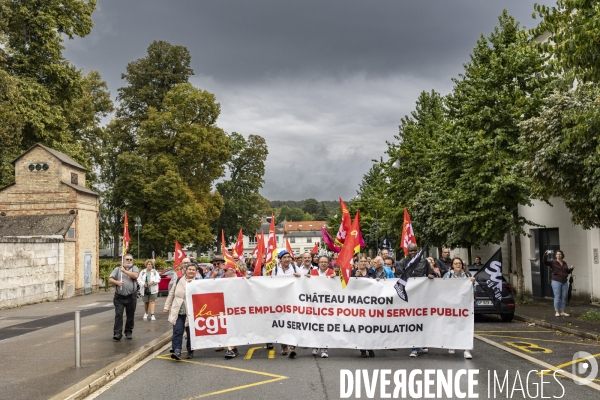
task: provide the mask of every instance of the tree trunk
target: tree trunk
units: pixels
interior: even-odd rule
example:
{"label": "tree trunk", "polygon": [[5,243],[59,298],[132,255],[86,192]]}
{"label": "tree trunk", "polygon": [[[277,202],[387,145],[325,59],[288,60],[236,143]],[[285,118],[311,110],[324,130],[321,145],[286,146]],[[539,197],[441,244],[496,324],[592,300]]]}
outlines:
{"label": "tree trunk", "polygon": [[516,234],[514,237],[515,247],[516,266],[517,278],[517,301],[524,301],[524,278],[522,262],[522,252],[520,238],[520,234]]}

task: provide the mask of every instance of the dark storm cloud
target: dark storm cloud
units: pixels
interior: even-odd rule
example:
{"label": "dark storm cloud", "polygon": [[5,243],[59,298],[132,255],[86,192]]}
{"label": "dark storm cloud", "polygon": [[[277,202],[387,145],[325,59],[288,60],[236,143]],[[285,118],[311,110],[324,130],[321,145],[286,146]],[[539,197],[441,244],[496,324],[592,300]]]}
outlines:
{"label": "dark storm cloud", "polygon": [[451,78],[459,74],[480,34],[489,35],[504,8],[530,28],[536,23],[531,19],[534,0],[478,1],[453,0],[441,1],[413,0],[366,1],[362,0],[316,1],[247,0],[181,1],[128,1],[102,0],[93,17],[96,25],[89,37],[68,42],[66,56],[80,68],[99,70],[114,95],[123,82],[119,79],[127,63],[145,55],[147,46],[155,39],[189,47],[195,74],[191,82],[214,93],[223,108],[219,123],[226,131],[265,136],[269,149],[263,194],[270,199],[300,199],[311,197],[322,199],[348,198],[353,196],[363,175],[371,165],[371,160],[384,156],[386,139],[392,141],[401,118],[410,112],[420,91],[434,89],[444,94],[452,90]]}

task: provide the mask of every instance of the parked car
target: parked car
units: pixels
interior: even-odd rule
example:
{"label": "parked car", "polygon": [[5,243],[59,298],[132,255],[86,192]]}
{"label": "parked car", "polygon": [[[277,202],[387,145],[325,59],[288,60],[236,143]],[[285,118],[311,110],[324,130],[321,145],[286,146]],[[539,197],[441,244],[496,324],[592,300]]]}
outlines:
{"label": "parked car", "polygon": [[170,269],[165,270],[162,272],[160,272],[160,275],[161,279],[159,283],[159,289],[158,296],[167,295],[168,295],[170,281],[173,275],[175,275],[173,268],[168,268]]}
{"label": "parked car", "polygon": [[[515,300],[513,295],[514,289],[512,285],[506,281],[502,275],[502,298],[500,304],[500,309],[498,310],[489,296],[480,285],[476,285],[475,301],[474,310],[475,314],[499,314],[503,322],[509,322],[513,320],[515,311]],[[468,268],[470,273],[474,275],[478,271],[480,267],[476,266],[469,266]]]}

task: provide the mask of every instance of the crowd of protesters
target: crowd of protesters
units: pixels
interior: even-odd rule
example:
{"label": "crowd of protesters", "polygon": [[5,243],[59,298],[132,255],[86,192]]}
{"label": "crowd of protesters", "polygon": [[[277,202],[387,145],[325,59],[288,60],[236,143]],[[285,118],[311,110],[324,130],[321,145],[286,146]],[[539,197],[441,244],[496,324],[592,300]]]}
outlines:
{"label": "crowd of protesters", "polygon": [[[194,258],[184,258],[181,262],[182,276],[173,275],[169,283],[168,294],[163,310],[173,327],[171,357],[176,360],[181,360],[184,335],[187,352],[186,359],[192,359],[194,354],[191,346],[186,301],[186,285],[197,279],[250,278],[254,272],[256,260],[251,257],[245,260],[234,253],[234,261],[226,262],[222,256],[214,256],[209,266],[202,268]],[[121,338],[123,310],[127,311],[127,322],[124,334],[130,339],[133,328],[133,314],[135,305],[135,281],[144,303],[145,313],[143,319],[155,320],[154,305],[158,291],[158,284],[161,278],[154,268],[154,260],[146,260],[145,267],[140,274],[133,265],[131,255],[125,255],[125,266],[115,268],[109,281],[118,288],[115,298],[116,314],[114,332],[114,338],[117,342]],[[301,277],[322,276],[335,278],[340,276],[340,268],[336,263],[337,253],[333,257],[323,254],[312,254],[307,252],[295,258],[285,249],[277,254],[278,262],[271,272],[271,276],[290,276]],[[400,278],[413,258],[418,254],[418,247],[411,243],[408,247],[408,256],[398,261],[394,260],[387,249],[383,249],[380,254],[372,258],[360,253],[354,257],[352,276],[375,280]],[[450,258],[450,250],[444,247],[438,260],[431,257],[418,259],[408,273],[408,277],[426,277],[430,279],[464,278],[475,282],[462,259],[458,257]],[[290,344],[281,344],[280,355],[294,358],[297,354],[297,348]],[[240,356],[236,346],[229,346],[223,358],[230,359]],[[312,355],[324,358],[329,357],[328,348],[313,348]],[[416,357],[421,353],[428,353],[428,348],[411,348],[410,357]],[[360,357],[375,357],[374,350],[360,349]],[[470,349],[464,349],[464,358],[471,359]],[[263,259],[262,275],[267,275]],[[266,343],[269,350],[273,347],[271,343]],[[126,301],[125,296],[130,296],[131,302]],[[454,354],[455,350],[450,348],[449,353]],[[127,285],[128,280],[134,283]],[[223,351],[222,347],[215,351]],[[476,260],[481,264],[481,259]]]}

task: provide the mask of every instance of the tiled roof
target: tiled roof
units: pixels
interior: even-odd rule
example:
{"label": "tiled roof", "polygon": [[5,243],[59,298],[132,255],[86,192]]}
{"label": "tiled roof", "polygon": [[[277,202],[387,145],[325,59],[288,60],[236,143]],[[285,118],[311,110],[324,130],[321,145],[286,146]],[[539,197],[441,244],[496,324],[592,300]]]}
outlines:
{"label": "tiled roof", "polygon": [[41,144],[37,143],[18,157],[11,162],[14,164],[22,157],[35,147],[40,147],[47,151],[62,162],[84,171],[86,171],[86,168],[65,154],[45,146]]}

